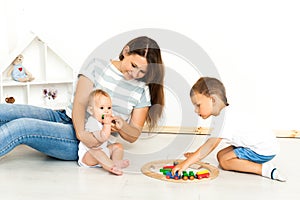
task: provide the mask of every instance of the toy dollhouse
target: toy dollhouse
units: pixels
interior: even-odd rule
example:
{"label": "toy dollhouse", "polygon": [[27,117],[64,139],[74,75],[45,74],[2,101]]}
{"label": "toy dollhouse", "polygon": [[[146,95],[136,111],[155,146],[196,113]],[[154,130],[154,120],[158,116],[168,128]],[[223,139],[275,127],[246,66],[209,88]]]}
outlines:
{"label": "toy dollhouse", "polygon": [[[7,98],[13,98],[16,104],[26,104],[33,105],[55,109],[61,109],[70,103],[73,87],[74,78],[76,74],[70,64],[69,64],[60,56],[54,51],[52,47],[41,39],[37,35],[33,34],[27,40],[9,55],[9,59],[3,63],[0,63],[0,102],[5,103]],[[33,81],[27,82],[22,82],[14,81],[8,73],[8,70],[13,60],[20,54],[24,55],[23,65],[32,73],[35,78]],[[55,91],[55,95],[49,95],[44,91]]]}

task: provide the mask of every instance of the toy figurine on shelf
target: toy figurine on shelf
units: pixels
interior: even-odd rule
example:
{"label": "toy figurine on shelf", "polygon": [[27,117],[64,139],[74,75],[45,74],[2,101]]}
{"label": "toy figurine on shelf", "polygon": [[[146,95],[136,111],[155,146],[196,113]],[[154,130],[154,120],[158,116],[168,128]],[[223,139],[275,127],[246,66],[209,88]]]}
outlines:
{"label": "toy figurine on shelf", "polygon": [[5,97],[5,102],[8,103],[13,104],[15,101],[14,97],[7,97],[6,99]]}
{"label": "toy figurine on shelf", "polygon": [[42,90],[42,91],[44,99],[44,105],[49,108],[55,108],[57,106],[57,102],[55,100],[57,97],[58,90],[54,88],[45,88],[43,89]]}
{"label": "toy figurine on shelf", "polygon": [[51,100],[50,99],[54,100],[57,96],[57,91],[58,93],[57,89],[53,88],[46,88],[42,90],[44,98]]}
{"label": "toy figurine on shelf", "polygon": [[17,56],[10,66],[10,67],[8,71],[8,75],[12,77],[13,79],[13,80],[21,82],[28,82],[34,80],[34,77],[32,75],[22,64],[24,58],[21,54]]}

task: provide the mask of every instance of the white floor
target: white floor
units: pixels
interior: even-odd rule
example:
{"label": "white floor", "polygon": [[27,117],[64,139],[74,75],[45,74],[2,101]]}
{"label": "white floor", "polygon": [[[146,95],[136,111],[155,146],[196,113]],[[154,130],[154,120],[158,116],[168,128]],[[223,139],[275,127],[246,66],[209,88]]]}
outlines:
{"label": "white floor", "polygon": [[[178,158],[178,151],[181,154],[188,149],[193,150],[199,146],[204,140],[206,136],[178,135],[163,134],[159,135],[152,135],[144,134],[142,138],[136,143],[132,145],[124,144],[126,151],[125,157],[131,161],[131,165],[125,172],[123,176],[115,176],[99,168],[80,168],[75,161],[60,161],[46,156],[26,146],[19,146],[0,160],[0,198],[4,200],[25,199],[35,200],[60,199],[82,199],[86,200],[91,199],[136,199],[141,200],[146,199],[157,200],[161,199],[165,200],[184,199],[198,200],[215,199],[229,200],[240,199],[246,200],[261,199],[300,199],[300,189],[299,185],[300,177],[300,158],[299,154],[300,146],[300,139],[294,139],[280,138],[281,152],[278,156],[274,158],[274,162],[282,172],[284,172],[288,179],[285,183],[275,181],[255,175],[220,170],[220,174],[216,179],[203,181],[196,183],[176,183],[166,182],[154,179],[141,174],[139,170],[144,163],[156,160]],[[217,151],[223,144],[203,161],[211,163],[213,165],[218,166],[215,157]]]}

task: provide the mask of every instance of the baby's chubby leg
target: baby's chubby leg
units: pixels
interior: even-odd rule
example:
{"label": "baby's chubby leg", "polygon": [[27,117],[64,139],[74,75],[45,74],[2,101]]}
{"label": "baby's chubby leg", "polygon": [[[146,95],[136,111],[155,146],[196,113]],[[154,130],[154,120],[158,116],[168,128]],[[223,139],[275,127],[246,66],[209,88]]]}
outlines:
{"label": "baby's chubby leg", "polygon": [[124,152],[122,144],[118,143],[116,143],[108,145],[108,147],[110,151],[112,160],[115,165],[120,168],[125,168],[129,166],[129,160],[123,160],[123,159]]}
{"label": "baby's chubby leg", "polygon": [[117,166],[104,152],[100,149],[90,149],[85,155],[82,160],[86,165],[91,166],[100,165],[106,170],[116,175],[122,175],[123,173],[120,167]]}
{"label": "baby's chubby leg", "polygon": [[129,166],[129,160],[125,159],[126,160],[120,160],[114,161],[114,163],[117,167],[121,168],[125,168]]}

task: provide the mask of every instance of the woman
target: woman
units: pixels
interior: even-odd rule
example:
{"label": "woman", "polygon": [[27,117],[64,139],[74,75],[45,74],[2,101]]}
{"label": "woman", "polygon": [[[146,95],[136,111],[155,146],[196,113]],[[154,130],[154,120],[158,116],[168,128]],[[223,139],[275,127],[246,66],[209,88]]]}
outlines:
{"label": "woman", "polygon": [[119,56],[119,60],[113,60],[107,63],[98,58],[93,58],[87,65],[83,66],[78,76],[77,85],[74,95],[74,102],[66,110],[58,111],[28,105],[0,104],[0,157],[6,154],[19,144],[24,144],[53,157],[64,160],[77,160],[77,150],[79,140],[86,144],[86,146],[91,147],[98,146],[99,142],[92,134],[85,131],[84,128],[85,119],[88,117],[86,111],[89,93],[96,88],[102,89],[109,93],[112,99],[116,124],[112,127],[112,131],[118,132],[122,138],[129,142],[135,142],[140,135],[145,122],[152,128],[156,125],[161,116],[164,105],[164,93],[163,89],[164,73],[164,66],[162,61],[160,49],[156,42],[148,37],[142,36],[132,40],[124,46]]}

